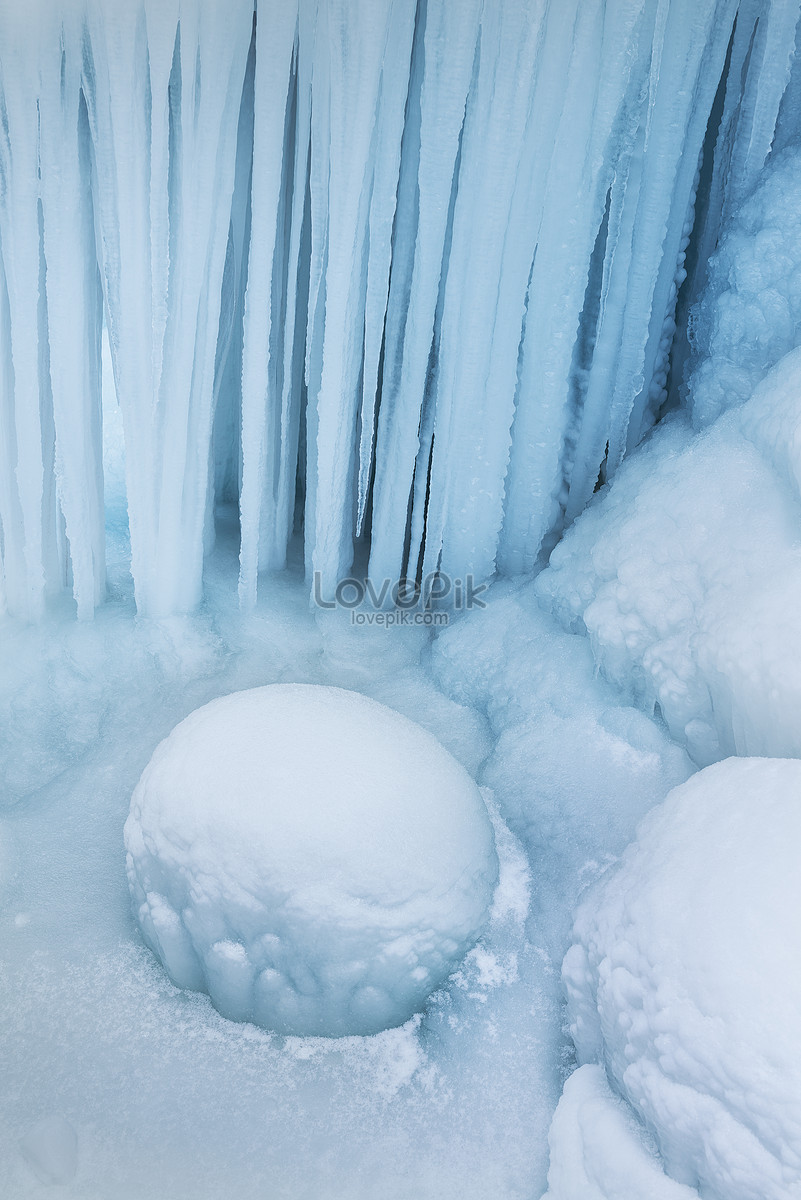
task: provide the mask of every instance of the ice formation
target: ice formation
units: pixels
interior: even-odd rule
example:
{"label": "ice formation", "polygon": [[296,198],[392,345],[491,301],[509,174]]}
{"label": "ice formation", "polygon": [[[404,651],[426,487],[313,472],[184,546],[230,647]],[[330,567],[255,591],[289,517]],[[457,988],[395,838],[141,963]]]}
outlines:
{"label": "ice formation", "polygon": [[574,1072],[567,1081],[553,1120],[549,1136],[550,1149],[549,1188],[543,1200],[698,1200],[698,1191],[675,1181],[666,1175],[648,1135],[624,1101],[612,1091],[602,1067],[587,1063]]}
{"label": "ice formation", "polygon": [[526,570],[653,423],[685,349],[683,324],[671,362],[676,321],[698,297],[709,252],[730,209],[755,181],[776,138],[784,145],[799,127],[798,69],[792,65],[799,0],[502,0],[258,0],[200,0],[4,0],[0,8],[0,607],[36,617],[48,593],[70,587],[81,615],[90,615],[105,590],[100,346],[105,319],[123,417],[133,577],[139,611],[165,615],[197,605],[217,501],[235,502],[241,518],[240,597],[252,604],[260,570],[282,567],[302,509],[306,566],[330,588],[350,567],[357,541],[377,579],[434,570],[483,577]]}
{"label": "ice formation", "polygon": [[706,426],[724,411],[748,400],[758,383],[781,358],[801,342],[801,215],[796,199],[801,191],[801,152],[795,143],[772,159],[754,190],[734,213],[709,267],[709,280],[702,299],[691,315],[695,369],[687,383],[687,395],[696,426]]}
{"label": "ice formation", "polygon": [[[171,1191],[262,1196],[265,1181],[287,1195],[538,1196],[546,1186],[545,1133],[551,1118],[549,1200],[788,1200],[800,1193],[797,911],[797,763],[725,762],[676,790],[615,868],[637,825],[674,785],[728,753],[801,756],[801,0],[0,0],[0,614],[36,619],[63,592],[49,626],[8,624],[0,679],[3,1060],[10,1076],[0,1100],[0,1191],[57,1182],[79,1198]],[[373,639],[338,623],[339,613],[308,613],[300,579],[265,577],[302,549],[307,587],[319,571],[323,593],[352,569],[367,570],[378,587],[436,570],[497,581],[485,607],[456,620],[427,650],[422,630]],[[130,880],[144,935],[179,986],[208,992],[221,1014],[285,1033],[348,1035],[396,1026],[379,1038],[280,1039],[225,1019],[200,995],[182,994],[132,934],[118,839],[133,784],[155,743],[190,709],[233,689],[292,678],[359,688],[422,720],[495,794],[498,861],[480,791],[437,743],[393,713],[348,693],[296,685],[218,699],[196,711],[159,748],[136,791],[127,828]],[[557,966],[569,943],[574,908],[589,885],[565,968],[580,1066],[568,1079]]]}
{"label": "ice formation", "polygon": [[495,585],[485,610],[473,612],[438,636],[433,647],[433,669],[439,684],[458,701],[487,712],[494,740],[478,775],[502,804],[504,816],[525,846],[536,868],[536,904],[540,936],[545,938],[557,961],[561,961],[569,936],[571,917],[582,889],[629,844],[643,815],[692,772],[692,764],[661,728],[625,700],[614,686],[598,676],[587,638],[566,633],[539,608],[532,584],[517,581]]}
{"label": "ice formation", "polygon": [[159,746],[134,793],[125,832],[130,886],[143,935],[179,986],[207,991],[222,1015],[285,1033],[336,1036],[371,1033],[406,1022],[458,965],[485,925],[499,871],[492,830],[481,794],[467,772],[424,729],[359,693],[310,685],[274,685],[228,695],[194,712]]}
{"label": "ice formation", "polygon": [[588,631],[597,662],[608,678],[652,712],[657,705],[674,736],[702,766],[728,754],[801,755],[801,735],[795,715],[801,702],[801,633],[795,599],[801,587],[801,550],[799,546],[799,467],[801,351],[795,350],[781,360],[746,404],[725,415],[697,437],[683,420],[666,422],[623,468],[607,492],[586,512],[555,549],[548,568],[534,584],[542,599],[568,626]]}
{"label": "ice formation", "polygon": [[669,1174],[712,1200],[791,1200],[801,1190],[801,977],[797,962],[801,936],[801,882],[796,855],[801,833],[801,764],[795,760],[738,758],[709,767],[678,788],[644,821],[635,844],[580,908],[563,969],[572,1033],[581,1063],[602,1062],[614,1084],[656,1138]]}

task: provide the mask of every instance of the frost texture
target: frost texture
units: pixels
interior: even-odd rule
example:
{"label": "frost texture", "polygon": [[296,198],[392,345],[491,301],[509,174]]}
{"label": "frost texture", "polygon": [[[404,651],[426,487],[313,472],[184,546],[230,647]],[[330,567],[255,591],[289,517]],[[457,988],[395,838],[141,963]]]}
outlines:
{"label": "frost texture", "polygon": [[485,578],[529,571],[653,423],[667,394],[678,299],[690,257],[705,264],[731,199],[753,184],[778,132],[786,142],[798,128],[797,73],[790,69],[800,0],[502,0],[257,0],[133,0],[2,0],[0,24],[0,610],[38,618],[50,593],[71,590],[80,616],[91,616],[106,588],[100,362],[104,321],[123,421],[132,572],[139,611],[163,617],[197,607],[219,504],[236,505],[240,521],[239,595],[245,607],[256,600],[259,574],[285,565],[290,538],[303,530],[305,563],[330,592],[358,555],[376,581],[443,570]]}
{"label": "frost texture", "polygon": [[499,869],[492,829],[481,794],[466,771],[424,729],[359,693],[306,685],[276,685],[233,694],[208,704],[185,719],[157,749],[133,795],[126,833],[129,880],[142,932],[178,986],[207,991],[223,1016],[251,1021],[281,1033],[337,1036],[372,1033],[406,1022],[455,969],[486,923]]}
{"label": "frost texture", "polygon": [[797,962],[801,935],[801,891],[796,852],[801,836],[801,764],[793,760],[731,759],[702,771],[680,787],[646,819],[620,866],[604,879],[578,911],[572,947],[563,966],[571,1028],[581,1062],[603,1061],[611,1080],[655,1136],[669,1174],[712,1200],[790,1200],[801,1191],[801,980]]}

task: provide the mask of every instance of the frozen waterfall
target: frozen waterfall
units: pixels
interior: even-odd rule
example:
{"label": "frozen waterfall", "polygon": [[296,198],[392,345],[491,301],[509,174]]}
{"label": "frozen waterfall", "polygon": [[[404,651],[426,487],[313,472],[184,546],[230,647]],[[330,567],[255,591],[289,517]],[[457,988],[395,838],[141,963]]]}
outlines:
{"label": "frozen waterfall", "polygon": [[35,619],[49,594],[70,588],[80,616],[90,616],[105,590],[101,343],[106,324],[124,430],[133,578],[139,611],[160,616],[197,605],[218,501],[240,507],[240,601],[254,603],[260,574],[284,566],[289,539],[303,527],[306,567],[331,588],[360,554],[377,580],[441,570],[484,577],[529,571],[679,392],[688,347],[687,318],[728,210],[748,190],[772,150],[795,134],[801,120],[801,72],[793,64],[800,0],[257,0],[176,0],[1,0],[0,16],[0,611]]}

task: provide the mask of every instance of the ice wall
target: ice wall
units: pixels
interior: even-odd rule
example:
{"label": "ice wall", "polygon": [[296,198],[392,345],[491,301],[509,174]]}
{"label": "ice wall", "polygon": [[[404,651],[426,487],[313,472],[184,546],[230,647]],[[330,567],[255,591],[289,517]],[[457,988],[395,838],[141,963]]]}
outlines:
{"label": "ice wall", "polygon": [[100,344],[105,314],[124,425],[133,576],[139,610],[157,614],[191,609],[201,598],[204,554],[212,543],[215,499],[235,500],[241,517],[240,598],[254,603],[260,572],[281,568],[302,508],[306,565],[330,588],[363,548],[376,578],[441,569],[480,576],[529,570],[655,420],[669,388],[676,321],[697,294],[726,212],[762,170],[777,128],[784,144],[798,127],[798,73],[792,69],[799,0],[260,0],[171,0],[0,0],[0,607],[25,618],[40,615],[47,594],[71,588],[80,615],[89,615],[104,593]]}

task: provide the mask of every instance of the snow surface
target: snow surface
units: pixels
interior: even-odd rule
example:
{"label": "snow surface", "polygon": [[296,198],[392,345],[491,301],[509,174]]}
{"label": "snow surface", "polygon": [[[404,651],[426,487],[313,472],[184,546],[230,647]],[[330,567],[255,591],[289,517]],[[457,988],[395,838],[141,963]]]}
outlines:
{"label": "snow surface", "polygon": [[[466,615],[433,642],[425,630],[353,628],[344,613],[310,613],[301,572],[276,576],[253,614],[240,614],[232,578],[238,539],[221,534],[206,572],[207,609],[188,620],[135,620],[130,573],[115,567],[112,598],[90,623],[76,623],[68,610],[36,628],[6,621],[0,693],[3,810],[0,814],[0,1062],[0,1192],[21,1200],[49,1195],[18,1144],[39,1121],[59,1115],[76,1130],[77,1174],[61,1191],[70,1200],[217,1200],[222,1195],[324,1200],[433,1200],[444,1196],[529,1200],[546,1189],[548,1128],[574,1054],[564,1030],[559,966],[569,943],[571,911],[579,894],[629,841],[642,815],[692,769],[685,756],[651,720],[621,702],[613,686],[597,676],[586,638],[565,633],[538,608],[530,587],[495,587],[486,611]],[[218,696],[270,683],[312,683],[358,690],[425,726],[495,796],[492,814],[501,873],[486,934],[420,1017],[373,1038],[287,1038],[219,1016],[206,995],[176,989],[141,940],[130,906],[121,833],[134,788],[157,744],[189,713]],[[115,554],[124,554],[124,531],[111,514]],[[539,718],[550,741],[525,738]]]}
{"label": "snow surface", "polygon": [[69,1122],[60,1115],[44,1118],[36,1123],[19,1142],[24,1157],[40,1180],[46,1184],[66,1184],[72,1181],[76,1173],[78,1161],[78,1143],[75,1131]]}
{"label": "snow surface", "polygon": [[436,638],[431,651],[435,679],[457,700],[487,712],[494,741],[478,779],[490,787],[501,803],[504,815],[529,852],[537,877],[535,904],[539,938],[544,938],[559,962],[579,893],[627,847],[643,814],[693,771],[685,752],[669,741],[665,729],[623,701],[615,688],[597,675],[588,639],[563,632],[539,607],[531,583],[497,584],[491,591],[486,609],[454,624]]}
{"label": "snow surface", "polygon": [[798,846],[801,839],[801,763],[795,760],[733,758],[705,769],[678,788],[644,821],[635,843],[580,907],[563,969],[571,1031],[581,1063],[603,1061],[611,1079],[655,1136],[669,1173],[713,1200],[789,1200],[801,1193],[801,970],[797,959],[801,937],[801,877],[798,870]]}
{"label": "snow surface", "polygon": [[241,691],[214,701],[186,717],[157,748],[133,794],[125,835],[129,882],[142,934],[178,986],[204,990],[222,1015],[286,1034],[339,1036],[374,1033],[407,1022],[459,964],[485,927],[499,871],[491,826],[480,792],[466,770],[425,730],[377,702],[345,689],[286,684]]}

